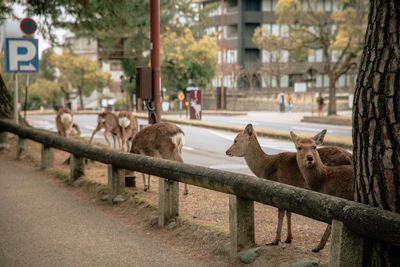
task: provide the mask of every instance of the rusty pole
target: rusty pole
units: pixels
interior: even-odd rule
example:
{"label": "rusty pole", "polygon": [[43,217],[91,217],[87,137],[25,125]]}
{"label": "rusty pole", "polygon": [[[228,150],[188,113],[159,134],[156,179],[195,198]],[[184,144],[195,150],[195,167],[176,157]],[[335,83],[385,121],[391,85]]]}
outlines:
{"label": "rusty pole", "polygon": [[151,35],[150,37],[152,46],[151,47],[151,65],[153,74],[152,79],[153,101],[153,105],[154,111],[157,117],[156,119],[152,113],[153,112],[149,112],[149,123],[152,124],[161,121],[161,79],[160,56],[160,4],[159,0],[150,0],[150,27]]}
{"label": "rusty pole", "polygon": [[220,43],[221,49],[221,92],[220,90],[221,96],[221,106],[220,104],[221,110],[225,109],[224,101],[224,0],[221,0],[221,39]]}

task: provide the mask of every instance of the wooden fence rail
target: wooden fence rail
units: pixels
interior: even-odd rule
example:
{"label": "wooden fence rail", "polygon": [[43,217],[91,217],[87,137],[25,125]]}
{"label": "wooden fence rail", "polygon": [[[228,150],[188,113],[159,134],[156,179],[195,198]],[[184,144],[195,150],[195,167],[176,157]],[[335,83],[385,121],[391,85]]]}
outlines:
{"label": "wooden fence rail", "polygon": [[[10,132],[16,134],[22,139],[29,139],[41,143],[47,148],[56,148],[70,153],[78,157],[83,157],[111,165],[115,168],[141,172],[225,193],[230,194],[230,223],[231,249],[232,257],[239,250],[252,245],[254,241],[254,219],[248,209],[253,209],[253,200],[258,202],[280,208],[321,221],[328,223],[340,223],[348,231],[353,234],[370,238],[394,245],[400,246],[400,214],[316,192],[258,178],[251,176],[182,163],[116,151],[98,147],[74,140],[64,138],[48,132],[24,126],[17,125],[10,121],[0,119],[0,132]],[[330,257],[330,265],[339,265],[349,259],[340,259],[341,263]],[[332,248],[341,249],[331,244],[331,255],[337,255],[338,251],[332,251]],[[341,228],[334,224],[333,230]],[[354,254],[350,258],[354,261]],[[335,235],[333,231],[332,242]]]}

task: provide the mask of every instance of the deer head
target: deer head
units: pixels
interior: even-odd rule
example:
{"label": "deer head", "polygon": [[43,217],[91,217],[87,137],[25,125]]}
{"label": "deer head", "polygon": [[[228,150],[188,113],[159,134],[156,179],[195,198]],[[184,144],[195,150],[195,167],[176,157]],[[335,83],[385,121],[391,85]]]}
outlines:
{"label": "deer head", "polygon": [[291,139],[294,143],[297,151],[297,155],[296,157],[300,168],[304,167],[307,168],[312,168],[316,166],[317,162],[321,162],[319,155],[317,151],[317,147],[323,143],[324,138],[327,131],[328,130],[324,129],[318,134],[311,138],[301,138],[296,135],[292,130],[290,133]]}
{"label": "deer head", "polygon": [[234,142],[231,146],[226,152],[226,155],[231,156],[243,157],[246,155],[251,139],[255,134],[252,124],[248,124],[242,132],[238,134],[237,135],[234,140]]}

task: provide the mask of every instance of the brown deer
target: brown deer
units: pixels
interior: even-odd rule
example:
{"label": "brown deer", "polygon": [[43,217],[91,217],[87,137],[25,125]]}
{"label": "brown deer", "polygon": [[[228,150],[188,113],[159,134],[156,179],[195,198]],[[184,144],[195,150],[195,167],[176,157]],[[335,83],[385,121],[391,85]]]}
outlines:
{"label": "brown deer", "polygon": [[[297,153],[296,159],[300,170],[303,175],[306,185],[309,189],[326,194],[343,198],[350,200],[354,200],[354,188],[353,165],[331,166],[324,165],[320,150],[316,148],[323,143],[323,139],[327,131],[325,129],[311,138],[300,138],[292,131],[290,132],[291,138],[296,147]],[[328,226],[321,241],[321,243],[312,251],[317,252],[324,247],[331,233],[331,225]]]}
{"label": "brown deer", "polygon": [[[184,143],[184,133],[182,129],[173,123],[167,122],[161,122],[154,124],[147,127],[138,132],[133,138],[130,152],[133,153],[138,154],[175,161],[183,163],[182,150]],[[143,176],[144,190],[146,191],[150,189],[150,177],[149,175],[147,185],[145,178],[144,173]],[[185,184],[185,188],[184,195],[188,194],[187,184]]]}
{"label": "brown deer", "polygon": [[111,112],[109,111],[104,111],[98,115],[97,121],[97,125],[91,136],[89,140],[89,144],[91,143],[94,136],[97,132],[103,128],[104,128],[104,136],[108,145],[110,146],[110,142],[108,138],[108,136],[110,133],[113,139],[114,148],[116,148],[116,142],[117,140],[119,146],[121,146],[120,142],[121,134],[121,130],[118,123],[117,116]]}
{"label": "brown deer", "polygon": [[[136,118],[131,112],[127,111],[121,111],[118,115],[118,123],[121,129],[122,148],[122,152],[123,151],[130,151],[130,147],[129,142],[138,131],[138,122]],[[126,150],[125,149],[126,146]]]}
{"label": "brown deer", "polygon": [[73,112],[68,108],[64,107],[59,110],[56,116],[56,125],[59,136],[60,135],[64,137],[68,137],[73,129],[73,124],[74,126],[73,119]]}
{"label": "brown deer", "polygon": [[[266,154],[262,149],[258,141],[257,136],[252,124],[248,124],[243,132],[238,133],[231,147],[226,151],[226,155],[231,156],[244,157],[247,164],[250,169],[257,177],[283,183],[303,188],[307,188],[305,182],[297,165],[296,158],[296,153],[292,152],[285,152],[273,155]],[[326,164],[333,165],[351,164],[352,160],[352,154],[343,149],[334,147],[326,147],[318,149],[322,159]],[[278,209],[278,222],[276,236],[273,242],[266,245],[278,245],[281,239],[282,224],[285,213],[284,209]],[[291,243],[292,238],[291,225],[291,212],[286,211],[287,221],[287,237],[284,243]]]}

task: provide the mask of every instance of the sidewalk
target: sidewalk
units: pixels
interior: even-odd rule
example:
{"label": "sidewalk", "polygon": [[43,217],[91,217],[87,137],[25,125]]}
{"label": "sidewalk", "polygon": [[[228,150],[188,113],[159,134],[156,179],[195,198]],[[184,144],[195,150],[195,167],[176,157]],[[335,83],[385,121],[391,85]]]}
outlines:
{"label": "sidewalk", "polygon": [[7,266],[166,266],[206,266],[203,264],[195,261],[178,253],[166,245],[152,239],[139,230],[134,229],[111,217],[68,192],[68,187],[61,182],[44,178],[42,173],[21,167],[23,163],[18,163],[4,159],[0,159],[0,215],[0,227],[1,231],[0,240],[0,266]]}

